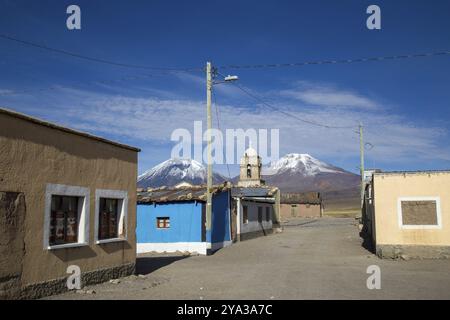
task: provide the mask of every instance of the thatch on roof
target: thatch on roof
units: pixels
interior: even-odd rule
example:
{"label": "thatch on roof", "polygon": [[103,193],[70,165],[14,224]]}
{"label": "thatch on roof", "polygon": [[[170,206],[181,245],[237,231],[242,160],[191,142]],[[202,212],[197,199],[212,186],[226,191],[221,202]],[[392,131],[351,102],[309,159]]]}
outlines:
{"label": "thatch on roof", "polygon": [[[164,186],[159,188],[150,188],[146,190],[142,190],[137,192],[137,200],[138,204],[149,203],[179,202],[188,201],[197,201],[206,202],[206,186],[202,185],[200,186],[178,187],[168,187]],[[213,194],[229,190],[230,187],[226,184],[219,185],[213,186],[212,191]]]}
{"label": "thatch on roof", "polygon": [[305,193],[281,193],[280,199],[280,203],[283,204],[321,204],[322,200],[321,196],[319,192],[307,192]]}

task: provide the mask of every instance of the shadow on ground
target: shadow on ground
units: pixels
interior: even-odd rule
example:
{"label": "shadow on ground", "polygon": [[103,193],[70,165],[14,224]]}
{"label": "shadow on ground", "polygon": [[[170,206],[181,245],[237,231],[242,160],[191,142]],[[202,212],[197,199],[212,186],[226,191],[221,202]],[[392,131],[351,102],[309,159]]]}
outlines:
{"label": "shadow on ground", "polygon": [[137,257],[136,264],[136,273],[145,275],[153,272],[161,268],[169,265],[179,260],[185,259],[189,257],[187,256],[166,256],[162,257]]}

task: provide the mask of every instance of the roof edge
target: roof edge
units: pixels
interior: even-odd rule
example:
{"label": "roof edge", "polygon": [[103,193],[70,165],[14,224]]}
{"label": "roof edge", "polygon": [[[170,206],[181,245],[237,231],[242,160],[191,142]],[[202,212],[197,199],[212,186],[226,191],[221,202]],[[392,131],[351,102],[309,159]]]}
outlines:
{"label": "roof edge", "polygon": [[424,174],[443,173],[449,173],[450,175],[450,169],[445,169],[447,170],[427,170],[407,171],[388,171],[374,172],[373,175],[386,175],[405,174]]}
{"label": "roof edge", "polygon": [[117,142],[98,136],[88,133],[80,131],[66,127],[37,118],[15,111],[2,107],[0,107],[0,114],[4,114],[20,119],[36,124],[64,132],[84,137],[95,140],[112,145],[137,152],[142,150],[139,148]]}

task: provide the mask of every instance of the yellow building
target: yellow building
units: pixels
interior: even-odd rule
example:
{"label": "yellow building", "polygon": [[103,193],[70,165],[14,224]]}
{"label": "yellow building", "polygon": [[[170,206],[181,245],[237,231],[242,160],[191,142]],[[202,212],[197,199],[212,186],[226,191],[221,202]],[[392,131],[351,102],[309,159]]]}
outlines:
{"label": "yellow building", "polygon": [[135,268],[136,250],[135,230],[136,224],[136,199],[137,157],[139,149],[43,121],[18,113],[0,108],[0,298],[35,298],[67,290],[66,281],[72,266],[79,267],[83,285],[98,282],[133,273]]}
{"label": "yellow building", "polygon": [[420,171],[418,172],[374,172],[371,181],[366,187],[365,206],[363,218],[364,227],[363,231],[369,236],[378,256],[390,258],[408,257],[433,258],[450,258],[450,171]]}

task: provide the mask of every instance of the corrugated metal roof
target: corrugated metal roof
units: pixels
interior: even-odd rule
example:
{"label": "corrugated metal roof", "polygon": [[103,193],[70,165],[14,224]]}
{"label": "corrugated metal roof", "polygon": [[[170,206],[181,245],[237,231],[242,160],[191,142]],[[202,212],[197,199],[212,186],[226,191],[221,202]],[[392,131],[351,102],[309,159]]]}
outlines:
{"label": "corrugated metal roof", "polygon": [[233,187],[231,190],[231,195],[234,197],[270,197],[274,196],[278,188],[274,187]]}
{"label": "corrugated metal roof", "polygon": [[320,204],[322,201],[321,196],[319,192],[308,192],[306,193],[282,193],[280,197],[280,203],[283,204]]}

